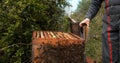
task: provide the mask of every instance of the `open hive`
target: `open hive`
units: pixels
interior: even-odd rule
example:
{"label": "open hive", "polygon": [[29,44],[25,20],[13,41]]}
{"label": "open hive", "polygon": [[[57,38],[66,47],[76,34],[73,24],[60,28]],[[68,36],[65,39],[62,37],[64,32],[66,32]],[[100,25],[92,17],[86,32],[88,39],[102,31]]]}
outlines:
{"label": "open hive", "polygon": [[32,49],[32,62],[35,63],[83,63],[84,55],[84,40],[78,36],[74,34],[70,33],[59,32],[45,31],[35,31],[33,32]]}

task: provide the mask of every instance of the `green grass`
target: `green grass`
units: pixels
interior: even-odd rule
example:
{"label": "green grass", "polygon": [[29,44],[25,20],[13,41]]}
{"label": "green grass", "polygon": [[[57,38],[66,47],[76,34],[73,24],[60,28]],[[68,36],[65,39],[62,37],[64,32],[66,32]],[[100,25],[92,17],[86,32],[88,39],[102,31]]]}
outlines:
{"label": "green grass", "polygon": [[[91,21],[90,25],[89,38],[85,45],[86,49],[85,47],[86,51],[85,49],[86,55],[87,56],[97,61],[97,63],[103,63],[101,62],[102,60],[102,39],[101,38],[102,34],[101,36],[102,30],[102,20],[100,18],[103,18],[101,17],[96,17],[95,19]],[[99,18],[100,20],[98,20]]]}

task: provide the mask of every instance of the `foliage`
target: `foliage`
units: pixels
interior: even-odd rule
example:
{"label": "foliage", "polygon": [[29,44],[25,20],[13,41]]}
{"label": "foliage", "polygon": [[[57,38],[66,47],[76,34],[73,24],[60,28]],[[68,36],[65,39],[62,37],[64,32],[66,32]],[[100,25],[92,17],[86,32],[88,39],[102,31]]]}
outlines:
{"label": "foliage", "polygon": [[77,9],[74,13],[74,14],[71,15],[72,17],[79,21],[82,21],[80,20],[84,19],[84,17],[89,7],[90,3],[91,0],[83,0],[79,2]]}
{"label": "foliage", "polygon": [[[102,48],[101,45],[102,47],[101,43],[102,40],[101,37],[102,30],[101,32],[102,26],[102,17],[104,13],[104,4],[102,4],[103,6],[102,7],[95,18],[90,22],[90,26],[89,39],[87,43],[86,41],[86,55],[96,60],[97,60],[97,62],[101,63],[101,54],[102,56],[101,52],[102,54],[101,49]],[[82,0],[81,3],[80,1],[77,9],[74,14],[70,15],[73,16],[71,17],[78,21],[82,21],[85,17],[85,15],[88,9],[90,4],[90,0]]]}
{"label": "foliage", "polygon": [[65,22],[67,21],[63,19],[64,17],[64,8],[70,5],[65,1],[67,0],[0,0],[0,46],[0,63],[29,63],[31,59],[31,40],[32,32],[35,30],[62,30],[65,25],[61,25]]}

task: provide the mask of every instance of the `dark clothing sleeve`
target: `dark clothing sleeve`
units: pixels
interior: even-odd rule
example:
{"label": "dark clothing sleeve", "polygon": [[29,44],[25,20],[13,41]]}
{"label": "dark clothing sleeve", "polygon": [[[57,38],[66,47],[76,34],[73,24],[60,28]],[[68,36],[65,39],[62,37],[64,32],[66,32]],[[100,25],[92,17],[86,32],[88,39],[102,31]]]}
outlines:
{"label": "dark clothing sleeve", "polygon": [[104,0],[92,0],[91,4],[85,17],[85,18],[89,18],[90,20],[95,17],[95,16],[99,10],[103,1]]}

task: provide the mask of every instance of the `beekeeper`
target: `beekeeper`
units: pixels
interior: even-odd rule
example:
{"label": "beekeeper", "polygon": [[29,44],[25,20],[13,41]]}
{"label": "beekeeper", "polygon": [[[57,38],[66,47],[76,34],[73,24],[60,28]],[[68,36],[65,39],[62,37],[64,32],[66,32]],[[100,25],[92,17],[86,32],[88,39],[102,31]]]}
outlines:
{"label": "beekeeper", "polygon": [[92,0],[91,4],[87,13],[84,20],[79,24],[81,28],[82,26],[82,24],[85,23],[89,26],[90,21],[93,19],[99,10],[103,1],[105,4],[105,13],[103,17],[103,21],[102,32],[102,63],[120,63],[120,0]]}

